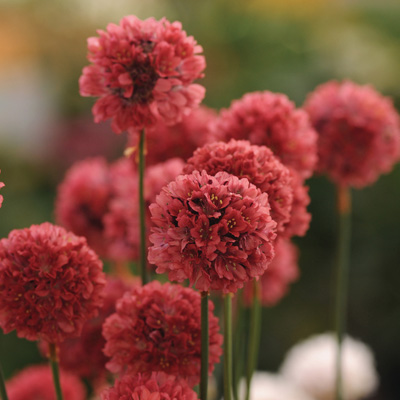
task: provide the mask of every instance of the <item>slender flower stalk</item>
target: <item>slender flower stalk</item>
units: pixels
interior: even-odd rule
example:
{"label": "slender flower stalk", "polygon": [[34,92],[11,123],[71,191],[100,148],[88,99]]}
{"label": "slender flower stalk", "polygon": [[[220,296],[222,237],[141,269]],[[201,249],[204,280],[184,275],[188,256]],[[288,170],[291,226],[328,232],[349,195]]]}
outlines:
{"label": "slender flower stalk", "polygon": [[138,155],[139,161],[139,196],[140,218],[140,263],[141,273],[142,285],[145,285],[148,281],[147,272],[146,231],[146,223],[145,225],[146,212],[144,192],[144,181],[145,159],[145,154],[144,150],[145,144],[145,130],[143,129],[140,134],[139,143]]}
{"label": "slender flower stalk", "polygon": [[0,398],[3,400],[8,400],[8,398],[6,390],[5,381],[3,372],[1,364],[0,365]]}
{"label": "slender flower stalk", "polygon": [[343,340],[346,330],[347,301],[348,293],[348,280],[349,268],[350,248],[351,226],[351,195],[349,187],[338,185],[337,190],[337,208],[339,216],[339,224],[337,248],[337,275],[336,288],[335,311],[335,329],[338,343],[336,359],[336,369],[335,400],[343,400],[342,363],[342,348]]}
{"label": "slender flower stalk", "polygon": [[49,358],[53,376],[53,380],[56,393],[56,399],[59,400],[63,400],[63,399],[60,382],[59,369],[57,355],[57,349],[55,344],[50,342],[49,347],[49,354],[50,352]]}
{"label": "slender flower stalk", "polygon": [[239,382],[242,376],[243,372],[243,362],[245,354],[243,343],[245,329],[246,323],[246,319],[245,310],[243,304],[243,291],[239,291],[237,296],[236,317],[234,321],[233,348],[233,397],[235,400],[239,400],[238,393]]}
{"label": "slender flower stalk", "polygon": [[250,326],[248,338],[248,354],[247,361],[246,382],[247,386],[246,393],[246,400],[250,400],[250,390],[252,377],[257,363],[258,354],[259,348],[261,325],[261,316],[260,287],[260,283],[254,279],[253,281],[254,291],[253,301],[252,306],[250,312]]}
{"label": "slender flower stalk", "polygon": [[224,296],[224,400],[232,400],[232,300],[233,294],[229,293]]}
{"label": "slender flower stalk", "polygon": [[209,299],[209,292],[205,291],[201,293],[201,370],[200,393],[200,400],[207,400],[208,386],[209,352],[209,309],[208,305]]}

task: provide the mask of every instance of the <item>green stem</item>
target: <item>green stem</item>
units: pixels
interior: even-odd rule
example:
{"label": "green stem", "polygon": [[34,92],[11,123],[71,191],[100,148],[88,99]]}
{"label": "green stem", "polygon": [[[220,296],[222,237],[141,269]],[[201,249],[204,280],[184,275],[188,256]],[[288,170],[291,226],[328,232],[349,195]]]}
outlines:
{"label": "green stem", "polygon": [[1,365],[0,366],[0,396],[2,400],[8,400],[8,398],[6,390],[5,381],[3,371]]}
{"label": "green stem", "polygon": [[62,392],[61,389],[59,371],[56,346],[54,343],[50,343],[49,345],[50,359],[50,363],[52,371],[53,376],[53,380],[56,394],[56,399],[59,400],[63,400]]}
{"label": "green stem", "polygon": [[224,296],[224,400],[232,400],[232,295],[233,294],[229,293]]}
{"label": "green stem", "polygon": [[351,227],[351,195],[349,187],[338,186],[337,206],[339,217],[339,223],[337,247],[337,274],[336,287],[335,310],[335,328],[337,339],[336,370],[335,400],[343,400],[342,373],[342,359],[343,341],[346,330],[346,324],[348,293],[348,281],[349,269],[350,249]]}
{"label": "green stem", "polygon": [[201,295],[201,370],[200,393],[200,400],[207,400],[208,386],[208,376],[209,354],[209,306],[209,292],[202,292]]}
{"label": "green stem", "polygon": [[259,282],[254,279],[253,282],[254,293],[253,297],[253,301],[250,312],[250,324],[248,340],[248,349],[247,366],[246,381],[247,387],[246,396],[246,400],[250,400],[250,392],[252,376],[257,364],[258,355],[260,339],[261,323],[261,310],[262,312],[260,301],[260,286]]}
{"label": "green stem", "polygon": [[245,327],[244,309],[243,302],[243,292],[242,290],[238,292],[237,298],[236,317],[234,324],[235,328],[233,332],[233,393],[233,397],[235,400],[239,400],[238,391],[239,383],[243,373],[243,369],[244,349],[243,343]]}
{"label": "green stem", "polygon": [[145,131],[144,128],[140,134],[139,143],[139,161],[138,165],[139,171],[139,198],[140,220],[140,265],[141,273],[142,285],[144,285],[148,282],[147,273],[147,266],[146,231],[146,225],[145,223],[146,211],[144,193],[144,181],[145,159],[144,149],[145,141]]}

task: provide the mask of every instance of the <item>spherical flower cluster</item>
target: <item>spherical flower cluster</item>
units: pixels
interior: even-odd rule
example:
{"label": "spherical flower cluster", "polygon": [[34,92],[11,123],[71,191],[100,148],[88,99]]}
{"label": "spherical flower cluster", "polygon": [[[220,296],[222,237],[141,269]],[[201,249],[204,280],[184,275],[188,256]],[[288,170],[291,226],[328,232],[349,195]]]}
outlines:
{"label": "spherical flower cluster", "polygon": [[220,116],[213,128],[221,140],[238,139],[245,139],[256,145],[264,145],[270,148],[283,164],[294,169],[304,178],[308,178],[312,175],[317,159],[317,135],[310,123],[307,113],[300,109],[296,109],[294,103],[289,100],[286,95],[265,91],[245,94],[240,100],[233,101],[229,109],[225,109],[220,112]]}
{"label": "spherical flower cluster", "polygon": [[[216,120],[217,116],[215,111],[205,106],[200,106],[194,109],[188,114],[182,117],[182,121],[172,126],[166,125],[162,119],[158,119],[154,125],[146,129],[146,165],[153,165],[176,157],[186,159],[191,156],[196,149],[201,146],[214,140],[215,135],[209,126]],[[138,135],[129,135],[129,147],[137,148],[138,144]]]}
{"label": "spherical flower cluster", "polygon": [[[283,377],[282,376],[265,372],[255,372],[252,377],[250,391],[250,400],[281,400],[285,399],[289,400],[314,400],[307,393]],[[240,383],[240,398],[245,398],[245,393],[246,387],[244,379]]]}
{"label": "spherical flower cluster", "polygon": [[293,198],[293,192],[290,173],[288,169],[275,157],[270,149],[264,146],[251,145],[248,141],[240,141],[232,140],[228,143],[220,142],[214,142],[197,149],[189,160],[183,172],[187,174],[197,170],[204,170],[210,175],[214,175],[218,172],[223,171],[227,172],[240,178],[246,178],[263,192],[267,192],[271,211],[271,217],[277,224],[277,231],[282,233],[285,224],[289,222]]}
{"label": "spherical flower cluster", "polygon": [[[104,303],[97,317],[87,321],[83,326],[81,334],[78,338],[67,339],[58,347],[59,353],[60,366],[65,370],[73,372],[80,377],[98,381],[104,379],[106,372],[106,363],[108,359],[103,352],[105,341],[102,335],[102,326],[107,317],[114,313],[116,308],[116,301],[123,296],[124,293],[131,289],[132,285],[124,282],[120,279],[108,278],[107,283],[103,291]],[[40,349],[42,353],[46,354],[48,350],[47,342],[40,342]]]}
{"label": "spherical flower cluster", "polygon": [[[289,284],[296,280],[299,274],[298,265],[298,248],[287,239],[278,238],[275,244],[275,256],[270,265],[260,279],[260,301],[263,306],[273,306],[283,298],[287,293]],[[253,282],[248,282],[244,288],[244,298],[245,304],[250,305],[252,302],[254,290],[253,289]]]}
{"label": "spherical flower cluster", "polygon": [[[287,354],[281,368],[282,375],[287,379],[300,387],[318,400],[333,400],[335,396],[336,364],[337,342],[334,334],[327,333],[308,338],[294,346]],[[343,342],[342,370],[343,400],[360,400],[366,398],[377,388],[378,378],[374,363],[374,358],[370,349],[362,342],[346,337]]]}
{"label": "spherical flower cluster", "polygon": [[104,158],[99,157],[82,161],[75,164],[67,172],[63,181],[58,187],[55,209],[56,221],[62,226],[80,236],[85,236],[90,246],[101,256],[106,256],[107,252],[108,244],[104,234],[104,229],[103,216],[107,213],[111,196],[110,175],[108,164]]}
{"label": "spherical flower cluster", "polygon": [[146,400],[165,400],[169,399],[178,400],[198,400],[196,393],[192,390],[184,380],[161,372],[148,373],[133,375],[125,375],[121,380],[117,380],[114,387],[104,390],[101,394],[101,400],[117,400],[121,399]]}
{"label": "spherical flower cluster", "polygon": [[149,18],[143,21],[132,15],[122,18],[119,25],[108,24],[106,31],[98,30],[99,37],[88,38],[89,61],[93,64],[84,68],[79,81],[81,96],[100,96],[93,108],[95,123],[112,118],[112,129],[117,133],[127,130],[139,130],[154,124],[157,118],[161,118],[169,125],[180,121],[183,115],[199,105],[205,94],[205,88],[191,82],[202,77],[205,66],[204,56],[197,55],[203,51],[192,36],[187,36],[179,22],[171,23],[164,18],[159,21]]}
{"label": "spherical flower cluster", "polygon": [[5,333],[16,330],[18,336],[31,340],[43,339],[51,343],[59,343],[70,337],[78,336],[85,322],[96,315],[102,304],[102,290],[105,284],[105,279],[102,269],[102,264],[98,257],[87,245],[86,240],[48,222],[25,229],[12,231],[7,238],[0,240],[0,321],[0,325]]}
{"label": "spherical flower cluster", "polygon": [[272,220],[269,210],[268,195],[261,192],[246,179],[242,179],[221,171],[214,176],[209,175],[205,172],[194,171],[191,175],[179,175],[176,180],[165,187],[150,208],[154,225],[150,236],[149,261],[157,266],[157,273],[168,272],[169,280],[180,282],[187,279],[201,291],[220,290],[224,293],[235,292],[247,281],[263,274],[274,254],[272,244],[276,236],[276,223]]}
{"label": "spherical flower cluster", "polygon": [[318,87],[306,100],[304,108],[309,114],[312,122],[319,135],[318,144],[319,158],[318,171],[327,173],[333,181],[343,186],[363,187],[374,182],[381,173],[389,172],[400,157],[400,130],[399,117],[391,101],[378,93],[371,86],[359,86],[349,81],[345,81],[341,83],[332,81]]}
{"label": "spherical flower cluster", "polygon": [[[160,371],[187,379],[189,383],[195,385],[200,381],[201,333],[200,323],[201,303],[200,294],[192,289],[168,283],[162,285],[156,280],[142,287],[135,287],[130,293],[126,293],[117,303],[116,312],[105,321],[103,328],[103,335],[106,339],[105,354],[111,358],[106,367],[113,373],[123,373],[127,371],[131,373]],[[218,319],[213,314],[214,304],[210,300],[209,305],[209,372],[211,373],[222,352],[221,346],[222,337],[219,333]]]}
{"label": "spherical flower cluster", "polygon": [[[56,400],[56,393],[54,387],[52,373],[49,366],[45,365],[39,365],[26,368],[16,375],[6,383],[7,394],[10,400]],[[65,400],[86,400],[86,391],[84,386],[76,376],[70,373],[60,370],[60,381],[63,398]]]}

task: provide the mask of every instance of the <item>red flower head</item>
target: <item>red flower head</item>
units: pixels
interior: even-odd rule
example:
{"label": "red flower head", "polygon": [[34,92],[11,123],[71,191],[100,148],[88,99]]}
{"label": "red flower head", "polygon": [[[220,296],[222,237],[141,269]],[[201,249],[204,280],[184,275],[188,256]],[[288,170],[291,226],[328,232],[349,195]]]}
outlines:
{"label": "red flower head", "polygon": [[110,177],[109,168],[105,159],[99,158],[88,159],[74,164],[66,174],[63,182],[59,185],[55,208],[56,220],[60,224],[77,235],[86,237],[89,245],[99,254],[103,256],[107,255],[108,244],[104,236],[103,216],[108,210],[111,194]]}
{"label": "red flower head", "polygon": [[[142,287],[135,287],[130,293],[126,293],[117,303],[116,313],[110,316],[103,325],[103,335],[107,341],[103,352],[111,358],[106,367],[113,373],[122,373],[127,371],[131,373],[161,371],[181,377],[188,380],[189,384],[197,384],[200,380],[201,334],[200,320],[201,306],[200,294],[192,289],[168,283],[162,285],[158,281],[154,281]],[[218,319],[213,314],[214,304],[209,301],[209,372],[211,373],[222,352],[221,346],[222,337],[219,333]]]}
{"label": "red flower head", "polygon": [[[116,301],[123,296],[123,294],[133,287],[129,285],[121,280],[108,278],[107,283],[103,291],[104,303],[97,317],[87,321],[83,326],[81,334],[78,338],[73,338],[65,340],[59,347],[59,352],[60,366],[65,370],[70,371],[83,378],[99,381],[105,378],[106,372],[105,366],[108,359],[103,352],[103,348],[105,344],[105,340],[102,335],[102,326],[106,318],[115,312]],[[46,342],[40,342],[39,346],[42,353],[48,355],[48,346]]]}
{"label": "red flower head", "polygon": [[341,83],[332,81],[320,86],[307,98],[304,107],[309,114],[312,122],[319,135],[318,143],[319,159],[318,170],[328,174],[332,180],[341,185],[360,187],[373,183],[381,173],[389,172],[394,164],[399,160],[400,152],[400,130],[399,117],[390,99],[384,97],[378,93],[370,86],[359,86],[349,81],[345,81]]}
{"label": "red flower head", "polygon": [[242,99],[233,101],[229,109],[222,110],[218,121],[213,128],[222,140],[237,139],[245,139],[256,145],[264,145],[270,148],[283,164],[296,170],[305,179],[312,175],[317,159],[316,154],[317,150],[316,146],[317,136],[311,125],[307,114],[302,109],[296,109],[294,104],[284,95],[265,91],[263,92],[255,92],[244,95]]}
{"label": "red flower head", "polygon": [[[185,159],[189,158],[197,148],[205,144],[214,140],[215,134],[211,132],[210,125],[216,120],[217,116],[215,111],[204,106],[201,106],[192,110],[190,114],[183,116],[182,121],[172,126],[166,125],[163,119],[158,119],[155,125],[146,130],[146,146],[147,150],[146,159],[146,164],[151,165],[162,162],[174,157]],[[137,135],[133,135],[130,145],[137,146]]]}
{"label": "red flower head", "polygon": [[242,179],[221,171],[214,176],[208,175],[204,170],[201,174],[195,170],[191,175],[181,175],[164,188],[150,208],[154,225],[149,240],[154,244],[149,249],[149,261],[157,266],[157,273],[167,272],[170,280],[180,282],[187,279],[201,291],[221,290],[225,293],[233,292],[242,287],[245,282],[263,273],[274,256],[272,243],[276,236],[276,223],[271,219],[267,194],[261,192],[246,179]]}
{"label": "red flower head", "polygon": [[[298,267],[298,248],[287,239],[279,238],[275,244],[275,249],[276,253],[274,258],[267,270],[260,279],[261,295],[260,301],[263,306],[272,306],[279,302],[283,296],[287,293],[289,284],[296,280],[299,274]],[[244,300],[247,305],[252,304],[253,294],[253,282],[250,282],[245,285],[244,292]]]}
{"label": "red flower head", "polygon": [[[0,196],[0,208],[1,206],[3,201],[3,197],[1,194]],[[0,182],[0,188],[4,187],[5,186],[3,182]],[[0,172],[1,174],[1,169]]]}
{"label": "red flower head", "polygon": [[[9,380],[6,385],[8,396],[10,400],[56,400],[56,393],[54,387],[52,374],[49,366],[45,365],[38,365],[26,368]],[[63,397],[64,400],[86,400],[86,391],[84,386],[76,376],[70,373],[64,371],[60,371],[60,381]]]}
{"label": "red flower head", "polygon": [[263,192],[267,192],[271,211],[271,217],[277,224],[277,231],[280,232],[284,230],[284,224],[289,221],[293,198],[293,192],[289,170],[275,157],[270,149],[264,146],[258,146],[252,145],[247,141],[237,141],[232,139],[229,143],[219,142],[208,144],[196,150],[184,170],[184,173],[190,173],[196,170],[204,170],[210,175],[214,175],[218,172],[223,171],[227,172],[240,178],[246,178]]}
{"label": "red flower head", "polygon": [[101,400],[126,400],[130,399],[137,400],[165,400],[169,399],[178,400],[199,400],[196,394],[188,385],[185,381],[174,376],[159,372],[132,375],[125,375],[121,380],[117,380],[114,387],[106,389],[101,393]]}
{"label": "red flower head", "polygon": [[139,130],[154,124],[157,118],[161,118],[169,125],[180,121],[183,115],[199,105],[206,91],[201,85],[191,83],[196,79],[202,77],[205,66],[204,56],[197,55],[203,51],[192,36],[188,37],[178,21],[171,23],[164,18],[159,21],[152,18],[142,21],[133,15],[122,18],[119,25],[109,24],[106,31],[98,30],[99,37],[88,38],[89,60],[93,65],[85,67],[79,81],[81,96],[100,96],[93,108],[93,112],[96,122],[112,118],[112,129],[117,133],[127,130]]}
{"label": "red flower head", "polygon": [[18,336],[31,340],[43,339],[51,343],[59,343],[70,337],[78,336],[85,321],[95,316],[102,304],[101,292],[105,284],[105,279],[102,269],[102,264],[98,257],[87,245],[86,240],[49,223],[45,223],[20,230],[13,230],[7,238],[0,240],[0,325],[5,333],[16,330]]}

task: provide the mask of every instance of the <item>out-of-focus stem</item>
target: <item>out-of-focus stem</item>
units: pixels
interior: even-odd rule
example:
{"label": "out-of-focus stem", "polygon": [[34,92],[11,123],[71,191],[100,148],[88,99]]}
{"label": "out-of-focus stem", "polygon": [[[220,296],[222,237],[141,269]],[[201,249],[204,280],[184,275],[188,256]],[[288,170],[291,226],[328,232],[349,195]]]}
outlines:
{"label": "out-of-focus stem", "polygon": [[350,254],[351,224],[351,193],[349,187],[337,186],[337,207],[339,219],[339,227],[338,232],[336,270],[337,275],[336,286],[335,313],[335,328],[337,339],[336,372],[335,396],[336,400],[343,400],[342,369],[342,359],[343,341],[346,330],[348,287],[349,264]]}
{"label": "out-of-focus stem", "polygon": [[224,400],[232,400],[232,295],[233,294],[229,293],[224,296]]}
{"label": "out-of-focus stem", "polygon": [[208,386],[208,376],[209,354],[209,303],[209,292],[202,292],[201,295],[201,370],[200,393],[200,400],[207,400]]}
{"label": "out-of-focus stem", "polygon": [[239,382],[242,376],[243,372],[243,362],[245,355],[243,343],[244,338],[245,316],[243,302],[243,292],[244,291],[240,290],[237,295],[236,319],[234,317],[233,344],[233,397],[235,400],[239,400],[238,391]]}
{"label": "out-of-focus stem", "polygon": [[49,346],[50,360],[51,370],[52,368],[53,379],[56,395],[56,399],[59,400],[63,400],[62,392],[60,382],[59,370],[56,345],[54,343],[50,343]]}

